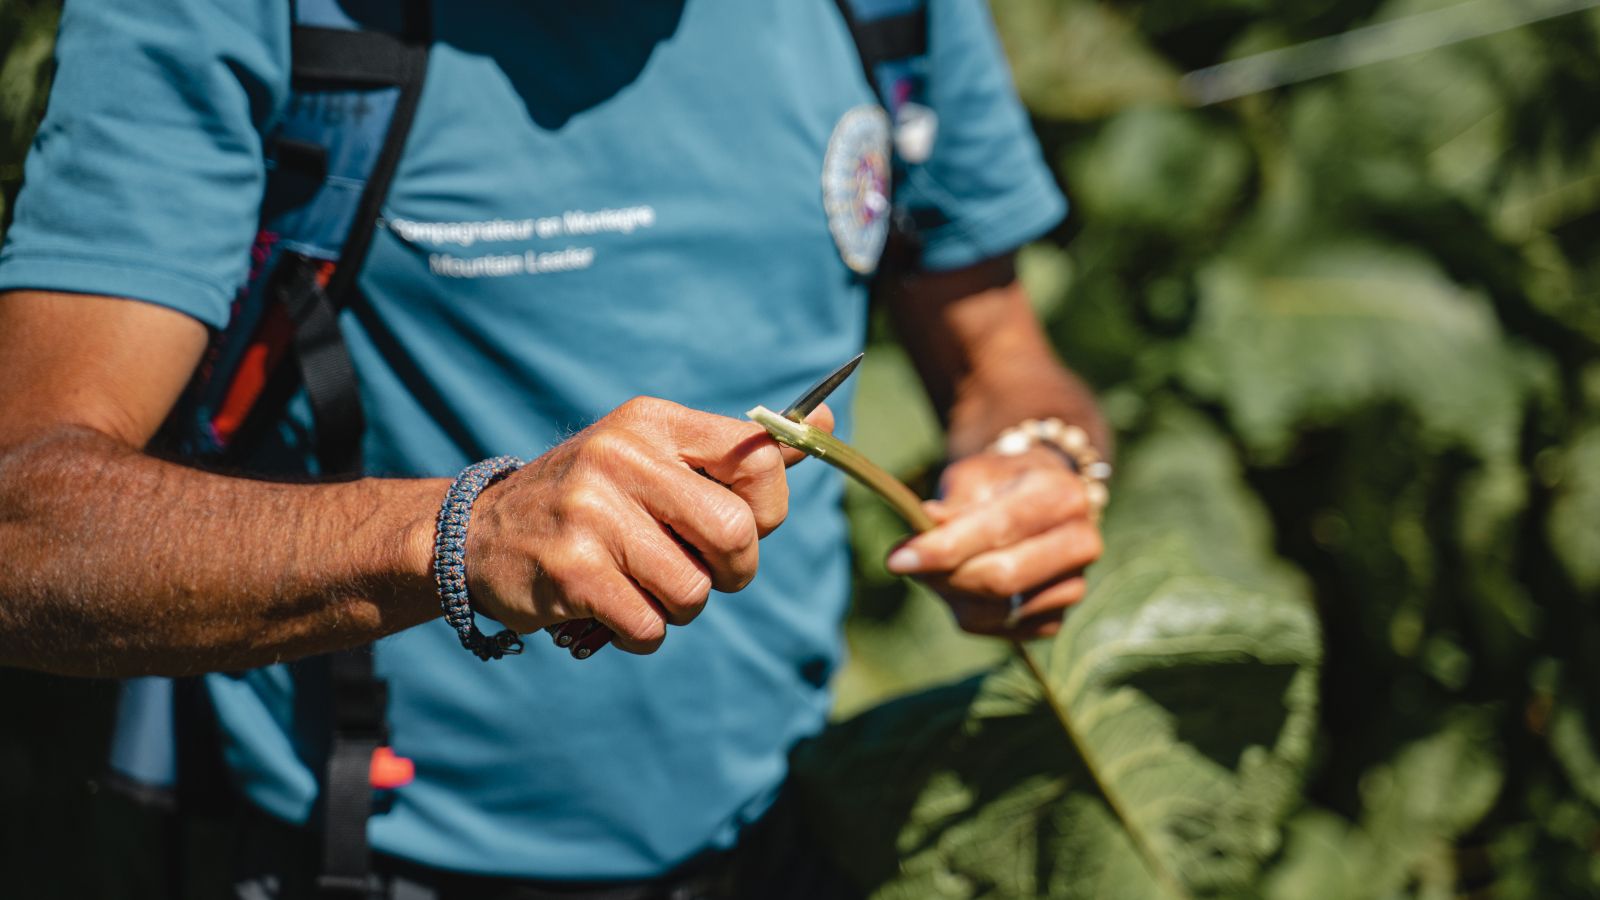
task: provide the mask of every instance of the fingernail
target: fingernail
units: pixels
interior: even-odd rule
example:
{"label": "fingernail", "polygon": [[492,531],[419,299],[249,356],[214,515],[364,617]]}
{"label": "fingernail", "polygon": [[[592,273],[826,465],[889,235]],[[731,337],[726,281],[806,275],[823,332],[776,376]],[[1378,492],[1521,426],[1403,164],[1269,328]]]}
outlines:
{"label": "fingernail", "polygon": [[921,567],[921,559],[917,551],[908,547],[902,547],[897,549],[887,557],[885,564],[889,571],[898,574],[903,574],[918,571]]}

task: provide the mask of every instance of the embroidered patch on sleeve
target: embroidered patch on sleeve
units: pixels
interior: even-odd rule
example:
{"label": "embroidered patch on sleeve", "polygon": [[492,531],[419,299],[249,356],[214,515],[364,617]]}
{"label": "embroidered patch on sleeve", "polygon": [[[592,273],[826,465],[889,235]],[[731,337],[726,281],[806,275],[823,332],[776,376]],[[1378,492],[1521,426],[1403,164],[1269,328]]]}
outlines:
{"label": "embroidered patch on sleeve", "polygon": [[842,116],[831,135],[824,158],[822,177],[823,196],[830,229],[845,263],[856,272],[870,275],[876,268],[887,238],[891,208],[889,196],[891,129],[887,113],[877,104],[864,104],[851,109]]}

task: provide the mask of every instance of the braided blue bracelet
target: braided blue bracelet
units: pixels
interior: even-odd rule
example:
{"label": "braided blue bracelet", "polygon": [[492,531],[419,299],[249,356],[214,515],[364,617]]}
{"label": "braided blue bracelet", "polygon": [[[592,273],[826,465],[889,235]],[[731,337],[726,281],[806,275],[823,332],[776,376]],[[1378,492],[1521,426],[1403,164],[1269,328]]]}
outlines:
{"label": "braided blue bracelet", "polygon": [[465,541],[473,503],[484,489],[525,465],[522,460],[509,456],[499,456],[470,465],[454,480],[438,514],[434,561],[434,571],[439,596],[447,619],[458,634],[463,646],[484,661],[522,653],[523,645],[520,635],[508,629],[500,632],[491,639],[477,628],[469,601],[464,562]]}

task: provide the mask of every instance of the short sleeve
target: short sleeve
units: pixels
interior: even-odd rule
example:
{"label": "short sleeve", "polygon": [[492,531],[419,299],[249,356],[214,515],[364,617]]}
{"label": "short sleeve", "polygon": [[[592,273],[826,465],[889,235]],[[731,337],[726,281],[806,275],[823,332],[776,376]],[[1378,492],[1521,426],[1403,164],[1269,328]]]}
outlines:
{"label": "short sleeve", "polygon": [[929,37],[928,104],[938,116],[938,132],[929,157],[924,164],[908,166],[896,194],[897,203],[910,211],[923,243],[923,267],[932,270],[947,270],[969,265],[1013,250],[1047,232],[1064,217],[1067,205],[1045,162],[1017,92],[985,0],[928,0]]}
{"label": "short sleeve", "polygon": [[265,179],[261,138],[288,96],[289,4],[267,0],[67,0],[56,49],[57,69],[45,117],[25,162],[24,182],[0,259],[0,290],[28,288],[120,296],[167,306],[219,328],[226,324],[232,299],[246,275]]}

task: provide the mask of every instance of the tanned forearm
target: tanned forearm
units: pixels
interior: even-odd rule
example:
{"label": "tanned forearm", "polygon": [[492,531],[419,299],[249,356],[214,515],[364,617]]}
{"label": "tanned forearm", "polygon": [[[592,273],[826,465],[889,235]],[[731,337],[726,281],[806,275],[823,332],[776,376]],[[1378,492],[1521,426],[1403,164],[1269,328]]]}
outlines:
{"label": "tanned forearm", "polygon": [[90,427],[60,426],[0,451],[0,580],[0,664],[85,676],[175,675],[256,666],[360,644],[438,616],[429,570],[434,517],[449,482],[439,480],[371,480],[321,485],[278,484],[223,477],[160,461]]}
{"label": "tanned forearm", "polygon": [[947,429],[948,452],[954,460],[982,451],[1003,429],[1029,418],[1056,417],[1086,429],[1092,442],[1109,458],[1111,434],[1088,387],[1058,361],[1041,330],[1008,255],[962,270],[890,280],[886,295],[895,325]]}
{"label": "tanned forearm", "polygon": [[[82,675],[176,674],[248,668],[369,641],[441,615],[432,579],[435,520],[450,483],[445,480],[375,480],[319,485],[274,484],[204,473],[153,458],[142,451],[182,394],[207,346],[209,334],[198,321],[162,306],[113,297],[19,290],[0,294],[0,567],[0,664]],[[671,625],[689,624],[715,589],[737,592],[756,574],[758,539],[782,523],[787,511],[786,456],[758,425],[637,397],[478,496],[462,557],[475,609],[524,635],[567,620],[595,618],[626,652],[653,653]],[[809,420],[829,428],[832,414],[823,407]]]}

